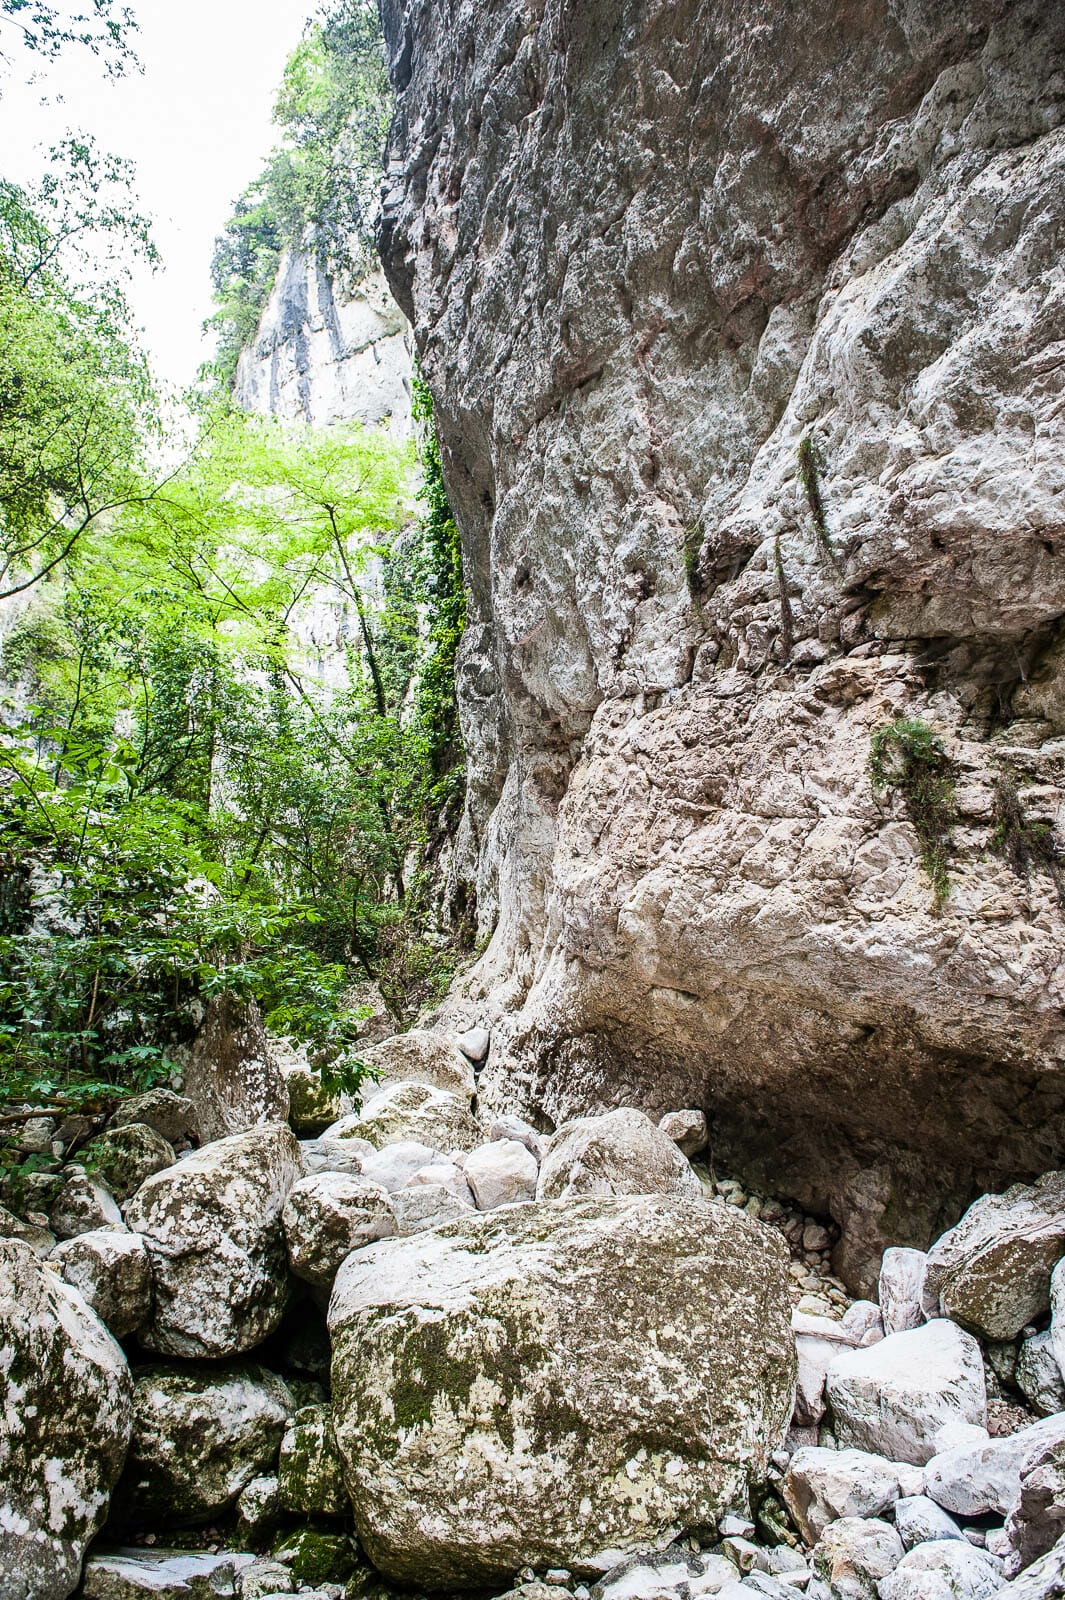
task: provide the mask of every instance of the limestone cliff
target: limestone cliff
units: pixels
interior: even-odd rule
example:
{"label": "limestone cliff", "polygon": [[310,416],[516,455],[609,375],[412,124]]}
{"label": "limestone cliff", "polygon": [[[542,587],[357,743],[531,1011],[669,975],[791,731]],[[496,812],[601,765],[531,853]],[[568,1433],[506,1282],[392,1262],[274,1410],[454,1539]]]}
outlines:
{"label": "limestone cliff", "polygon": [[[497,1020],[483,1093],[504,1081],[552,1118],[606,1104],[702,1105],[712,1114],[718,1159],[742,1163],[850,1224],[848,1270],[860,1281],[881,1231],[922,1244],[976,1187],[1043,1171],[1065,1157],[1065,925],[1054,875],[1037,864],[1026,879],[995,851],[994,789],[1005,776],[1029,824],[1061,824],[1065,777],[1065,10],[1044,0],[817,0],[802,8],[777,0],[499,0],[382,0],[396,100],[381,238],[383,260],[430,382],[473,597],[459,687],[471,773],[462,847],[490,944],[473,977],[470,1000]],[[941,739],[957,774],[948,899],[936,912],[903,793],[870,785],[870,737],[900,714],[922,719]]]}
{"label": "limestone cliff", "polygon": [[343,419],[374,425],[385,423],[402,436],[410,432],[410,365],[406,321],[394,303],[379,271],[370,272],[349,285],[344,274],[331,271],[310,245],[305,249],[283,251],[274,284],[254,338],[240,354],[234,381],[234,399],[241,409],[324,426]]}

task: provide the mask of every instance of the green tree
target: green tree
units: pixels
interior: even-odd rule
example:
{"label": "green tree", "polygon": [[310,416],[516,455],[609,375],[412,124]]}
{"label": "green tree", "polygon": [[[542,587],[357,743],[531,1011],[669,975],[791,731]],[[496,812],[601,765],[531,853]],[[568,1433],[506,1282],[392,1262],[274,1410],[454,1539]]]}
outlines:
{"label": "green tree", "polygon": [[131,8],[116,5],[113,0],[88,0],[81,6],[55,4],[48,0],[0,0],[0,62],[10,62],[10,46],[23,49],[39,60],[53,60],[70,45],[80,45],[99,58],[110,76],[118,76],[136,64],[131,38],[137,27]]}

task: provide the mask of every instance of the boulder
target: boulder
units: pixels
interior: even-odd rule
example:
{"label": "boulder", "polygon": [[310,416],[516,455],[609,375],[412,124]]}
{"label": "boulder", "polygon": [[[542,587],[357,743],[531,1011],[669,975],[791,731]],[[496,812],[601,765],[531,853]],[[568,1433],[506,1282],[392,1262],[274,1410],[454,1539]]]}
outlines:
{"label": "boulder", "polygon": [[673,1141],[639,1110],[624,1108],[598,1116],[583,1117],[564,1123],[548,1141],[539,1173],[537,1199],[637,1194],[701,1195],[701,1187],[688,1162]]}
{"label": "boulder", "polygon": [[86,1545],[104,1521],[112,1489],[120,1473],[129,1440],[132,1379],[122,1350],[75,1290],[42,1263],[26,1243],[0,1239],[0,1592],[6,1600],[65,1600],[76,1586]]}
{"label": "boulder", "polygon": [[425,1084],[464,1096],[469,1104],[476,1090],[474,1070],[468,1058],[451,1040],[427,1030],[415,1029],[359,1050],[360,1057],[376,1074],[379,1086],[409,1081]]}
{"label": "boulder", "polygon": [[901,1498],[895,1503],[894,1514],[895,1526],[907,1550],[922,1543],[939,1540],[962,1540],[964,1535],[960,1527],[949,1514],[924,1494]]}
{"label": "boulder", "polygon": [[490,1031],[482,1027],[473,1027],[456,1036],[455,1042],[459,1050],[474,1064],[480,1064],[487,1056],[490,1045]]}
{"label": "boulder", "polygon": [[405,1189],[429,1186],[434,1188],[442,1187],[471,1209],[476,1204],[473,1192],[464,1170],[453,1160],[439,1159],[417,1170],[407,1182]]}
{"label": "boulder", "polygon": [[144,1123],[130,1123],[119,1127],[112,1127],[92,1139],[81,1153],[81,1157],[94,1175],[102,1179],[119,1202],[128,1199],[149,1176],[174,1164],[177,1158],[172,1145],[155,1129]]}
{"label": "boulder", "polygon": [[855,1299],[847,1308],[840,1320],[840,1327],[843,1332],[853,1338],[856,1344],[864,1346],[881,1340],[886,1334],[880,1309],[876,1302],[863,1299]]}
{"label": "boulder", "polygon": [[783,1495],[785,1504],[807,1544],[814,1545],[830,1523],[842,1517],[873,1518],[889,1509],[901,1497],[898,1469],[881,1457],[853,1449],[834,1450],[814,1447],[798,1449],[792,1457],[784,1480]]}
{"label": "boulder", "polygon": [[288,1126],[276,1125],[253,1129],[210,1144],[170,1168],[149,1178],[125,1208],[129,1227],[143,1235],[150,1259],[154,1288],[152,1313],[139,1335],[147,1348],[168,1355],[193,1358],[230,1356],[254,1347],[278,1327],[288,1296],[287,1262],[280,1214],[291,1187],[303,1175],[300,1148]]}
{"label": "boulder", "polygon": [[925,1320],[922,1304],[922,1295],[927,1259],[925,1252],[910,1248],[892,1247],[885,1251],[880,1271],[878,1297],[885,1335],[919,1327]]}
{"label": "boulder", "polygon": [[921,1544],[909,1550],[892,1572],[879,1585],[879,1600],[983,1600],[997,1591],[1002,1581],[1002,1563],[964,1540],[939,1540],[934,1542]]}
{"label": "boulder", "polygon": [[[315,1174],[328,1171],[342,1172],[352,1176],[360,1176],[364,1157],[375,1155],[374,1147],[367,1141],[354,1137],[338,1137],[329,1130],[316,1138],[301,1140],[300,1145],[307,1174]],[[332,1123],[331,1128],[339,1125]]]}
{"label": "boulder", "polygon": [[1010,1571],[1017,1573],[1048,1552],[1065,1534],[1065,1430],[1061,1435],[1034,1446],[1024,1458],[1020,1471],[1020,1490],[1010,1509],[1006,1525],[1010,1548]]}
{"label": "boulder", "polygon": [[230,1505],[249,1481],[273,1466],[293,1408],[290,1393],[280,1378],[260,1365],[245,1363],[217,1367],[194,1363],[180,1366],[159,1365],[137,1371],[134,1393],[132,1438],[124,1475],[115,1497],[118,1520],[129,1526],[159,1523],[174,1526],[206,1521]]}
{"label": "boulder", "polygon": [[292,1416],[281,1442],[278,1469],[278,1481],[281,1503],[288,1512],[319,1516],[341,1516],[349,1509],[341,1462],[335,1439],[331,1406],[324,1404],[301,1408]]}
{"label": "boulder", "polygon": [[916,1329],[895,1333],[872,1346],[842,1353],[827,1370],[826,1389],[839,1445],[868,1450],[893,1460],[921,1465],[935,1456],[942,1430],[955,1422],[981,1426],[986,1423],[986,1395],[983,1360],[976,1340],[947,1320],[938,1319]]}
{"label": "boulder", "polygon": [[351,1251],[397,1233],[397,1223],[387,1190],[365,1179],[327,1171],[295,1182],[285,1201],[282,1218],[289,1263],[293,1273],[319,1289],[330,1290],[338,1267]]}
{"label": "boulder", "polygon": [[416,1141],[402,1141],[370,1154],[362,1162],[363,1175],[369,1180],[378,1183],[391,1193],[404,1188],[417,1173],[424,1168],[448,1160],[438,1151]]}
{"label": "boulder", "polygon": [[519,1116],[503,1115],[494,1118],[489,1122],[486,1131],[486,1137],[488,1141],[511,1139],[523,1144],[535,1158],[539,1166],[542,1159],[546,1142],[546,1136],[542,1135]]}
{"label": "boulder", "polygon": [[212,1553],[126,1548],[90,1556],[86,1562],[79,1600],[148,1600],[214,1600],[237,1593],[238,1575],[249,1568],[255,1559],[251,1553]]}
{"label": "boulder", "polygon": [[991,1600],[1061,1600],[1065,1592],[1065,1536],[1046,1554],[1013,1581],[992,1592]]}
{"label": "boulder", "polygon": [[256,1005],[225,994],[213,996],[208,1002],[204,1017],[190,1050],[184,1074],[184,1091],[196,1106],[202,1141],[215,1141],[257,1126],[285,1122],[290,1110],[284,1076]]}
{"label": "boulder", "polygon": [[364,1109],[351,1124],[354,1135],[365,1139],[377,1149],[403,1141],[416,1141],[443,1150],[469,1150],[481,1141],[482,1133],[469,1108],[469,1099],[466,1095],[416,1082],[399,1082],[376,1091],[368,1098]]}
{"label": "boulder", "polygon": [[658,1553],[643,1553],[628,1557],[614,1566],[591,1587],[591,1600],[664,1600],[670,1596],[684,1597],[719,1594],[725,1586],[739,1578],[738,1569],[731,1561],[719,1554],[690,1552],[675,1548]]}
{"label": "boulder", "polygon": [[882,1520],[845,1517],[833,1522],[827,1527],[811,1553],[811,1562],[815,1575],[828,1584],[832,1600],[877,1600],[879,1582],[895,1568],[904,1555],[902,1544],[894,1528]]}
{"label": "boulder", "polygon": [[675,1142],[683,1154],[689,1158],[707,1150],[709,1143],[709,1134],[706,1116],[701,1110],[686,1109],[667,1113],[658,1122],[659,1129]]}
{"label": "boulder", "polygon": [[109,1127],[115,1129],[132,1124],[143,1124],[155,1130],[172,1145],[200,1140],[199,1121],[194,1103],[187,1097],[165,1088],[157,1088],[124,1100],[110,1118]]}
{"label": "boulder", "polygon": [[501,1139],[479,1147],[466,1157],[463,1169],[479,1210],[486,1211],[501,1206],[535,1200],[537,1187],[538,1165],[536,1159],[522,1142],[509,1139]]}
{"label": "boulder", "polygon": [[940,1311],[983,1337],[994,1340],[1009,1340],[1048,1310],[1051,1270],[1065,1251],[1065,1172],[1050,1172],[1031,1185],[1016,1184],[1001,1194],[984,1195],[973,1204],[955,1227],[939,1239],[928,1252],[921,1302],[927,1315],[936,1316]]}
{"label": "boulder", "polygon": [[147,1318],[151,1305],[151,1274],[145,1243],[139,1234],[108,1229],[88,1231],[59,1244],[51,1256],[67,1282],[73,1285],[116,1338],[122,1339],[137,1329]]}
{"label": "boulder", "polygon": [[940,1505],[957,1516],[976,1518],[993,1512],[1004,1516],[1017,1500],[1021,1489],[1021,1474],[1026,1458],[1036,1450],[1065,1438],[1065,1414],[1056,1414],[1006,1436],[956,1447],[934,1457],[926,1466],[926,1493]]}
{"label": "boulder", "polygon": [[499,1581],[521,1567],[584,1563],[604,1548],[630,1549],[668,1538],[675,1527],[702,1526],[745,1498],[747,1481],[762,1474],[790,1416],[795,1363],[789,1324],[785,1250],[778,1236],[740,1213],[678,1196],[653,1195],[548,1202],[469,1214],[444,1228],[371,1246],[349,1257],[337,1276],[330,1308],[335,1426],[360,1536],[374,1564],[394,1579],[438,1587]]}
{"label": "boulder", "polygon": [[1014,1370],[1014,1380],[1025,1396],[1033,1410],[1042,1416],[1065,1410],[1065,1382],[1054,1351],[1051,1329],[1024,1338],[1019,1349]]}
{"label": "boulder", "polygon": [[0,1239],[12,1239],[21,1241],[30,1247],[38,1257],[45,1258],[50,1254],[56,1243],[55,1235],[46,1228],[25,1221],[0,1204]]}
{"label": "boulder", "polygon": [[289,1102],[289,1123],[299,1136],[317,1135],[343,1115],[350,1103],[345,1096],[323,1085],[320,1073],[311,1067],[307,1060],[296,1057],[290,1060],[282,1057],[279,1062],[283,1075]]}
{"label": "boulder", "polygon": [[284,1511],[281,1500],[279,1479],[276,1474],[264,1474],[248,1480],[237,1496],[236,1505],[238,1537],[255,1549],[265,1548],[283,1519]]}
{"label": "boulder", "polygon": [[81,1233],[102,1228],[124,1229],[126,1225],[114,1197],[102,1181],[77,1170],[65,1182],[56,1197],[50,1212],[50,1225],[56,1236],[61,1239],[74,1237]]}
{"label": "boulder", "polygon": [[1051,1278],[1051,1306],[1050,1343],[1061,1374],[1065,1379],[1065,1256],[1053,1270]]}
{"label": "boulder", "polygon": [[402,1235],[408,1235],[437,1227],[459,1219],[471,1209],[472,1195],[469,1201],[459,1200],[451,1190],[439,1184],[412,1185],[391,1195],[398,1231]]}

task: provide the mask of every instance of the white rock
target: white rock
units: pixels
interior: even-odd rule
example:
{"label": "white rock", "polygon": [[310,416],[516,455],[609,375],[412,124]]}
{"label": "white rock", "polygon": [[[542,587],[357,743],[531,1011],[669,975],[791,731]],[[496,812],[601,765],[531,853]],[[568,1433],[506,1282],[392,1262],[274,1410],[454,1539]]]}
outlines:
{"label": "white rock", "polygon": [[1048,1552],[1065,1533],[1065,1434],[1030,1448],[1022,1463],[1020,1491],[1009,1512],[1005,1529],[1009,1544],[1009,1572],[1015,1574]]}
{"label": "white rock", "polygon": [[448,1160],[439,1151],[415,1141],[402,1141],[375,1152],[362,1160],[362,1172],[367,1179],[379,1184],[391,1193],[404,1188],[420,1169]]}
{"label": "white rock", "polygon": [[1011,1582],[993,1592],[990,1600],[1061,1600],[1065,1590],[1065,1536],[1048,1553]]}
{"label": "white rock", "polygon": [[1052,1314],[1050,1328],[1050,1341],[1053,1352],[1063,1378],[1065,1380],[1065,1256],[1053,1269],[1050,1293]]}
{"label": "white rock", "polygon": [[504,1115],[495,1118],[487,1125],[486,1136],[489,1141],[504,1139],[513,1139],[523,1144],[540,1164],[547,1139],[521,1118],[509,1115]]}
{"label": "white rock", "polygon": [[841,1328],[848,1334],[853,1336],[858,1344],[865,1346],[883,1339],[885,1331],[879,1306],[871,1301],[861,1299],[853,1301],[840,1321]]}
{"label": "white rock", "polygon": [[53,1203],[50,1214],[50,1226],[58,1239],[74,1238],[79,1234],[104,1228],[124,1230],[126,1226],[116,1200],[107,1187],[99,1180],[82,1173],[76,1173],[66,1181]]}
{"label": "white rock", "polygon": [[808,1545],[815,1544],[830,1523],[841,1517],[875,1517],[887,1510],[899,1499],[900,1488],[898,1472],[894,1465],[881,1457],[853,1449],[834,1450],[814,1447],[799,1449],[792,1457],[784,1480],[783,1498]]}
{"label": "white rock", "polygon": [[553,1199],[580,1195],[599,1196],[660,1193],[702,1195],[699,1181],[677,1146],[641,1112],[627,1107],[601,1115],[576,1119],[561,1126],[548,1142],[540,1169],[536,1198]]}
{"label": "white rock", "polygon": [[90,1556],[85,1564],[83,1583],[79,1593],[86,1600],[140,1600],[143,1596],[156,1600],[204,1600],[208,1597],[234,1595],[236,1576],[255,1561],[253,1554],[228,1552],[214,1554],[201,1552],[147,1551],[142,1548],[126,1548]]}
{"label": "white rock", "polygon": [[75,1290],[40,1262],[30,1247],[21,1241],[0,1240],[0,1594],[7,1600],[66,1600],[76,1586],[85,1547],[105,1519],[112,1488],[122,1467],[130,1434],[131,1375],[121,1348]]}
{"label": "white rock", "polygon": [[960,1527],[949,1514],[927,1496],[922,1494],[900,1498],[896,1503],[894,1511],[895,1526],[907,1550],[918,1544],[935,1540],[962,1540],[964,1536]]}
{"label": "white rock", "polygon": [[360,1048],[359,1057],[379,1073],[377,1088],[405,1081],[418,1082],[454,1092],[466,1098],[468,1106],[476,1090],[474,1070],[469,1060],[452,1040],[428,1030],[413,1029],[372,1046]]}
{"label": "white rock", "polygon": [[413,1183],[391,1196],[399,1233],[404,1236],[434,1228],[459,1219],[473,1207],[472,1191],[467,1201],[457,1198],[452,1190],[438,1184],[417,1185]]}
{"label": "white rock", "polygon": [[920,1328],[893,1334],[873,1346],[841,1354],[828,1369],[826,1388],[835,1423],[836,1437],[841,1446],[852,1445],[892,1459],[922,1465],[936,1453],[938,1436],[946,1425],[957,1421],[979,1426],[986,1422],[986,1396],[983,1361],[978,1343],[968,1334],[942,1318]]}
{"label": "white rock", "polygon": [[398,1227],[387,1189],[366,1179],[328,1171],[296,1181],[285,1200],[282,1218],[289,1264],[294,1274],[320,1290],[329,1290],[341,1263],[351,1251],[395,1234]]}
{"label": "white rock", "polygon": [[845,1517],[829,1524],[811,1553],[811,1564],[816,1575],[827,1583],[833,1600],[877,1600],[879,1581],[894,1569],[904,1554],[901,1542],[894,1528],[881,1520]]}
{"label": "white rock", "polygon": [[1052,1330],[1048,1329],[1023,1340],[1019,1348],[1014,1374],[1015,1380],[1034,1410],[1042,1416],[1065,1410],[1065,1383],[1053,1349]]}
{"label": "white rock", "polygon": [[66,1281],[75,1287],[116,1338],[124,1338],[144,1322],[151,1308],[151,1273],[144,1241],[139,1234],[111,1229],[98,1229],[83,1233],[58,1245],[51,1258],[59,1267]]}
{"label": "white rock", "polygon": [[941,1540],[920,1544],[908,1551],[893,1572],[880,1582],[879,1600],[983,1600],[997,1591],[1002,1581],[1001,1563],[964,1540]]}
{"label": "white rock", "polygon": [[354,1136],[346,1137],[333,1136],[328,1131],[314,1139],[301,1140],[300,1145],[305,1167],[308,1174],[332,1171],[345,1173],[351,1176],[360,1176],[363,1160],[376,1154],[374,1147],[367,1141]]}
{"label": "white rock", "polygon": [[535,1200],[537,1190],[538,1165],[535,1158],[522,1142],[505,1139],[486,1144],[473,1151],[465,1160],[464,1171],[479,1210],[486,1211],[501,1206]]}
{"label": "white rock", "polygon": [[1064,1413],[1043,1419],[1016,1433],[973,1445],[957,1447],[934,1457],[926,1466],[926,1491],[937,1503],[956,1515],[972,1519],[994,1511],[1005,1516],[1020,1493],[1022,1467],[1027,1456],[1037,1448],[1065,1437],[1065,1417]]}
{"label": "white rock", "polygon": [[659,1121],[658,1128],[675,1142],[685,1156],[691,1157],[704,1151],[709,1146],[709,1132],[705,1113],[700,1110],[686,1109],[667,1113]]}
{"label": "white rock", "polygon": [[223,1357],[252,1348],[275,1330],[283,1314],[288,1291],[287,1262],[280,1214],[292,1185],[304,1174],[300,1147],[287,1125],[257,1127],[203,1147],[188,1159],[148,1179],[126,1207],[128,1225],[144,1236],[151,1265],[154,1289],[152,1314],[138,1334],[148,1349],[182,1357]]}
{"label": "white rock", "polygon": [[825,1407],[824,1393],[827,1364],[814,1364],[805,1353],[804,1346],[808,1341],[796,1340],[798,1363],[794,1417],[794,1424],[799,1427],[816,1425],[824,1415]]}
{"label": "white rock", "polygon": [[473,1063],[478,1064],[484,1061],[487,1056],[491,1038],[489,1030],[482,1027],[473,1027],[456,1036],[455,1042],[460,1051]]}
{"label": "white rock", "polygon": [[891,1247],[885,1251],[880,1272],[878,1295],[885,1335],[919,1327],[925,1320],[921,1300],[927,1257],[925,1252],[911,1248]]}
{"label": "white rock", "polygon": [[717,1554],[689,1554],[672,1550],[657,1554],[644,1554],[628,1557],[613,1568],[592,1587],[590,1600],[657,1600],[661,1597],[687,1595],[720,1595],[726,1586],[738,1579],[739,1574],[732,1562]]}
{"label": "white rock", "polygon": [[417,1170],[405,1186],[405,1190],[427,1186],[444,1189],[468,1207],[475,1207],[474,1195],[463,1168],[455,1162],[441,1159]]}
{"label": "white rock", "polygon": [[352,1135],[366,1140],[379,1150],[404,1141],[420,1142],[437,1149],[471,1149],[482,1139],[481,1131],[469,1108],[469,1096],[419,1082],[405,1081],[390,1084],[367,1096],[363,1110],[353,1118],[343,1120]]}

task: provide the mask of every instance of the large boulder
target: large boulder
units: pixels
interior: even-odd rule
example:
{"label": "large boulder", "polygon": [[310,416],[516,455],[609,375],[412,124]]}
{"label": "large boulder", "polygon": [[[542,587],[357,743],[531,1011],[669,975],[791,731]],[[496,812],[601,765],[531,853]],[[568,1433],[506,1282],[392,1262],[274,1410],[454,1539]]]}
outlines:
{"label": "large boulder", "polygon": [[521,1141],[503,1138],[495,1140],[474,1150],[464,1161],[463,1171],[479,1210],[490,1210],[499,1206],[534,1200],[536,1194],[538,1170],[536,1158]]}
{"label": "large boulder", "polygon": [[371,1069],[379,1086],[412,1081],[450,1091],[465,1097],[469,1104],[475,1092],[474,1066],[454,1041],[430,1030],[414,1029],[404,1034],[394,1036],[375,1045],[359,1049],[359,1056]]}
{"label": "large boulder", "polygon": [[418,1082],[401,1082],[389,1085],[368,1097],[363,1111],[350,1125],[353,1134],[366,1140],[378,1150],[388,1145],[404,1141],[416,1141],[447,1151],[472,1149],[482,1139],[482,1133],[470,1110],[468,1096]]}
{"label": "large boulder", "polygon": [[1065,1172],[1049,1172],[1032,1185],[1016,1184],[1001,1194],[984,1195],[971,1206],[957,1225],[932,1245],[926,1264],[922,1293],[923,1308],[928,1316],[946,1315],[989,1340],[1009,1340],[1047,1311],[1050,1303],[1050,1277],[1055,1264],[1065,1253]]}
{"label": "large boulder", "polygon": [[123,1201],[129,1198],[149,1176],[174,1164],[176,1157],[173,1147],[158,1131],[145,1123],[129,1123],[119,1127],[112,1127],[92,1139],[80,1154],[93,1173],[101,1177],[118,1201]]}
{"label": "large boulder", "polygon": [[1011,1571],[1018,1572],[1049,1551],[1065,1533],[1065,1432],[1031,1448],[1025,1457],[1020,1470],[1020,1490],[1010,1509],[1006,1525],[1011,1549]]}
{"label": "large boulder", "polygon": [[276,1125],[256,1128],[216,1142],[147,1180],[125,1209],[128,1226],[144,1236],[152,1270],[154,1289],[152,1314],[139,1335],[147,1348],[167,1355],[185,1357],[221,1357],[249,1350],[270,1334],[281,1320],[288,1293],[287,1261],[280,1215],[288,1193],[303,1171],[299,1145],[288,1126]]}
{"label": "large boulder", "polygon": [[892,1572],[878,1585],[879,1600],[985,1600],[997,1591],[1002,1581],[1002,1564],[983,1551],[962,1540],[938,1540],[916,1546],[905,1555]]}
{"label": "large boulder", "polygon": [[289,1263],[294,1273],[318,1289],[328,1291],[343,1260],[353,1250],[397,1233],[396,1217],[386,1188],[362,1178],[327,1171],[299,1180],[289,1192],[282,1214]]}
{"label": "large boulder", "polygon": [[211,997],[190,1050],[184,1074],[184,1091],[196,1106],[202,1141],[213,1141],[264,1124],[284,1122],[289,1114],[288,1093],[279,1061],[256,1005],[225,994]]}
{"label": "large boulder", "polygon": [[40,1262],[30,1247],[21,1241],[0,1240],[0,1592],[6,1600],[65,1600],[77,1584],[85,1547],[105,1518],[112,1489],[120,1473],[130,1436],[132,1379],[121,1348],[73,1288]]}
{"label": "large boulder", "polygon": [[937,1503],[955,1515],[973,1519],[993,1512],[1005,1516],[1020,1496],[1022,1472],[1028,1459],[1036,1451],[1065,1439],[1065,1417],[1064,1413],[1051,1416],[1009,1435],[954,1447],[934,1457],[926,1466],[926,1492]]}
{"label": "large boulder", "polygon": [[830,1523],[810,1555],[814,1573],[828,1584],[832,1600],[877,1600],[880,1581],[890,1573],[904,1556],[903,1547],[895,1529],[882,1520],[844,1517]]}
{"label": "large boulder", "polygon": [[880,1457],[859,1450],[804,1447],[796,1451],[790,1461],[784,1482],[784,1502],[807,1544],[814,1545],[831,1522],[841,1517],[876,1517],[893,1506],[902,1493],[898,1466]]}
{"label": "large boulder", "polygon": [[677,1528],[705,1526],[745,1497],[784,1432],[791,1409],[796,1357],[789,1324],[785,1252],[779,1237],[737,1212],[678,1197],[658,1195],[504,1207],[428,1232],[374,1245],[349,1257],[337,1276],[329,1313],[336,1431],[360,1535],[374,1563],[392,1578],[434,1588],[499,1581],[523,1566],[582,1565],[604,1548],[632,1549],[667,1540]]}
{"label": "large boulder", "polygon": [[260,1365],[244,1364],[216,1367],[196,1363],[181,1367],[155,1366],[137,1372],[133,1403],[133,1428],[128,1460],[115,1500],[118,1519],[128,1526],[193,1524],[209,1519],[229,1506],[247,1483],[276,1462],[279,1446],[293,1409],[292,1397],[281,1379]]}
{"label": "large boulder", "polygon": [[151,1310],[151,1274],[148,1256],[143,1239],[139,1234],[111,1229],[100,1229],[81,1234],[58,1245],[51,1256],[67,1282],[73,1285],[116,1338],[123,1338],[141,1326]]}
{"label": "large boulder", "polygon": [[673,1140],[639,1110],[624,1108],[600,1115],[575,1119],[562,1125],[546,1145],[537,1185],[537,1199],[556,1199],[579,1195],[600,1196],[631,1194],[700,1194],[700,1184],[690,1165]]}
{"label": "large boulder", "polygon": [[109,1128],[115,1129],[136,1123],[147,1125],[162,1135],[171,1145],[184,1144],[191,1140],[198,1141],[200,1137],[199,1121],[195,1107],[188,1097],[164,1088],[157,1088],[124,1100],[110,1118]]}
{"label": "large boulder", "polygon": [[986,1393],[983,1360],[978,1342],[946,1319],[937,1319],[920,1328],[898,1332],[868,1347],[842,1353],[827,1370],[826,1389],[838,1442],[903,1462],[922,1465],[938,1453],[944,1431],[959,1423],[979,1427],[986,1425]]}

